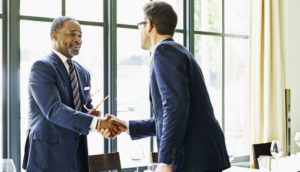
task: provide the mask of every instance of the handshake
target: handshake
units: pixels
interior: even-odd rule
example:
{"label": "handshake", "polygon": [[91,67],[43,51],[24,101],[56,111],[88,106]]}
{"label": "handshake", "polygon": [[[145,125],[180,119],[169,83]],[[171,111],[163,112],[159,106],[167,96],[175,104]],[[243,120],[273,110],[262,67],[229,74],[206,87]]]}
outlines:
{"label": "handshake", "polygon": [[[106,114],[106,115],[104,118],[100,119],[97,120],[96,131],[100,133],[106,138],[112,138],[116,136],[116,135],[126,131],[127,129],[125,122],[112,115],[108,114]],[[89,109],[84,106],[84,108],[89,112],[87,113],[91,115],[97,117],[101,115],[101,112],[97,110],[98,108],[109,96],[106,96],[95,108],[91,109]],[[90,98],[95,95],[95,94],[100,91],[98,90],[90,96],[89,101],[89,103],[92,99]]]}
{"label": "handshake", "polygon": [[121,132],[125,132],[127,129],[125,122],[112,115],[108,114],[105,114],[107,115],[103,118],[98,120],[96,128],[97,132],[101,133],[105,138],[112,138],[121,133]]}

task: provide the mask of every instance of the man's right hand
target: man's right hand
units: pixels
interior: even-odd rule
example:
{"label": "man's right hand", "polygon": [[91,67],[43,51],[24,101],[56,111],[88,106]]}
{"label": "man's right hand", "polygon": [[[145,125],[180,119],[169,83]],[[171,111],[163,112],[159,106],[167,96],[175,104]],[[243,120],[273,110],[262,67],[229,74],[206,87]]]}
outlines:
{"label": "man's right hand", "polygon": [[96,126],[97,131],[101,133],[105,138],[110,138],[114,137],[118,134],[127,130],[127,128],[124,121],[119,120],[118,118],[112,115],[108,114],[102,119],[99,119],[97,123],[97,128]]}

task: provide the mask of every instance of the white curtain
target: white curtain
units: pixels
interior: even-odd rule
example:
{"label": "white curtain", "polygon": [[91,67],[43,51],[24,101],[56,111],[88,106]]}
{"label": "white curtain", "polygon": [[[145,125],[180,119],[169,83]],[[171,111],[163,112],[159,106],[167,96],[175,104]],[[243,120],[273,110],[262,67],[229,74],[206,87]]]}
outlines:
{"label": "white curtain", "polygon": [[267,142],[277,139],[282,140],[284,145],[286,140],[285,129],[285,118],[284,91],[285,87],[284,48],[284,42],[282,15],[283,13],[282,0],[250,0],[251,4],[250,35],[250,110],[251,144]]}

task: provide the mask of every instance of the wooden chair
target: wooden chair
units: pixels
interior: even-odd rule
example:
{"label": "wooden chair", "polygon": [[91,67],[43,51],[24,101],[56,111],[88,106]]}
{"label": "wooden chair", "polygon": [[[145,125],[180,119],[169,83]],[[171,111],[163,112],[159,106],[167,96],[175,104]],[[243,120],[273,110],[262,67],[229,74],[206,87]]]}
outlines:
{"label": "wooden chair", "polygon": [[96,172],[110,170],[116,170],[119,172],[121,172],[121,166],[120,157],[118,152],[114,153],[105,154],[95,155],[91,155],[88,157],[89,161],[89,172]]}
{"label": "wooden chair", "polygon": [[158,163],[158,153],[156,152],[151,152],[151,156],[150,154],[151,158],[150,156],[150,162],[153,163]]}
{"label": "wooden chair", "polygon": [[258,163],[258,162],[257,158],[261,155],[271,156],[270,147],[271,149],[271,142],[269,142],[267,143],[253,144],[253,154],[254,162],[254,166],[257,170],[259,168]]}

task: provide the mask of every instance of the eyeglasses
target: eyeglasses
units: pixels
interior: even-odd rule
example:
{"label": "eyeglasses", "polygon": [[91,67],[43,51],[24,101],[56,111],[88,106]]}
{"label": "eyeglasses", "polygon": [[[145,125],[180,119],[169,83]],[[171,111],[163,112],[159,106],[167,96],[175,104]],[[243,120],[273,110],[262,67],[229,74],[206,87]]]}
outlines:
{"label": "eyeglasses", "polygon": [[142,21],[137,23],[137,27],[139,27],[139,25],[144,25],[148,22],[146,21]]}

